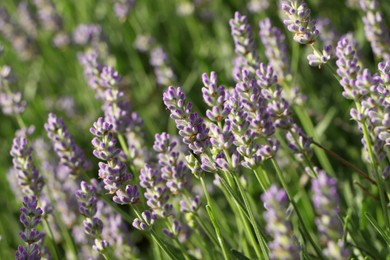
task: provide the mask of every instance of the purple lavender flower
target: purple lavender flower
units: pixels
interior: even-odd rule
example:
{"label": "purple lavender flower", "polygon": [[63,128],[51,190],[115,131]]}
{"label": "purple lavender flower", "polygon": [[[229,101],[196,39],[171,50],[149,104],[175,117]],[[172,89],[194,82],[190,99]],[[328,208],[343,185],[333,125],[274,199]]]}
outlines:
{"label": "purple lavender flower", "polygon": [[114,4],[114,10],[115,14],[118,18],[120,21],[124,21],[126,19],[129,12],[134,6],[136,2],[135,0],[116,0]]}
{"label": "purple lavender flower", "polygon": [[286,19],[283,21],[286,26],[288,30],[294,33],[294,40],[301,44],[313,44],[316,40],[318,38],[319,32],[316,28],[316,20],[312,20],[310,16],[311,12],[303,0],[281,0],[281,8],[285,13]]}
{"label": "purple lavender flower", "polygon": [[73,32],[73,42],[79,45],[84,45],[95,44],[99,41],[100,41],[102,30],[100,26],[101,25],[91,24],[80,24]]}
{"label": "purple lavender flower", "polygon": [[52,1],[50,0],[34,0],[33,2],[36,7],[38,13],[38,17],[43,27],[50,32],[54,32],[60,30],[62,27],[62,19],[59,15]]}
{"label": "purple lavender flower", "polygon": [[261,197],[266,210],[263,215],[264,218],[267,223],[266,229],[268,233],[273,239],[268,245],[270,249],[270,259],[300,259],[300,253],[299,255],[300,248],[298,241],[294,234],[292,227],[292,223],[288,220],[288,215],[287,210],[289,205],[289,201],[286,192],[282,189],[277,188],[277,186],[272,185]]}
{"label": "purple lavender flower", "polygon": [[138,187],[129,185],[132,178],[132,174],[128,173],[125,164],[121,161],[120,154],[120,150],[116,146],[117,142],[113,133],[113,125],[107,122],[102,118],[99,118],[93,125],[93,126],[89,131],[95,136],[92,141],[94,148],[93,153],[97,158],[107,162],[99,162],[99,177],[103,179],[104,187],[109,193],[114,194],[113,201],[120,204],[133,204],[137,202],[139,194],[138,191]]}
{"label": "purple lavender flower", "polygon": [[19,115],[23,113],[27,104],[25,100],[23,100],[21,92],[12,92],[10,84],[15,80],[15,78],[11,71],[11,67],[5,65],[5,66],[0,67],[0,105],[4,114],[9,115]]}
{"label": "purple lavender flower", "polygon": [[314,51],[314,53],[307,56],[308,61],[310,66],[317,67],[319,67],[320,68],[330,60],[331,60],[332,56],[332,46],[330,45],[326,45],[322,52],[323,53],[320,53],[316,51]]}
{"label": "purple lavender flower", "polygon": [[282,91],[281,86],[277,83],[278,81],[277,77],[274,72],[273,68],[262,63],[256,71],[256,77],[258,86],[261,88],[261,92],[264,97],[267,101],[267,112],[271,118],[273,118],[275,128],[288,129],[291,127],[293,121],[291,116],[290,105],[286,99],[282,95]]}
{"label": "purple lavender flower", "polygon": [[157,83],[158,84],[162,86],[168,86],[175,83],[176,79],[176,76],[172,68],[169,64],[169,58],[167,53],[160,47],[154,47],[150,52],[150,64],[153,66],[156,79]]}
{"label": "purple lavender flower", "polygon": [[10,154],[13,158],[14,167],[17,172],[18,176],[18,184],[22,187],[23,193],[27,195],[32,194],[38,196],[41,194],[43,187],[45,183],[43,178],[40,174],[33,161],[32,156],[32,148],[29,148],[27,138],[23,137],[17,137],[13,139],[13,143]]}
{"label": "purple lavender flower", "polygon": [[25,32],[27,34],[32,38],[36,38],[37,34],[37,25],[30,11],[30,9],[27,1],[23,1],[19,3],[17,7],[18,23]]}
{"label": "purple lavender flower", "polygon": [[82,180],[81,185],[81,189],[76,192],[77,197],[79,205],[79,210],[82,215],[85,216],[85,220],[83,222],[85,232],[94,239],[94,244],[93,248],[100,253],[104,253],[107,247],[109,247],[109,243],[103,239],[102,239],[101,235],[103,228],[103,224],[100,218],[96,217],[97,212],[97,208],[96,187],[93,186]]}
{"label": "purple lavender flower", "polygon": [[0,33],[3,34],[4,38],[9,40],[14,48],[19,57],[24,60],[29,60],[34,57],[37,51],[36,43],[32,37],[28,35],[18,23],[12,19],[4,8],[0,8]]}
{"label": "purple lavender flower", "polygon": [[180,87],[176,88],[171,86],[164,92],[163,99],[164,103],[171,113],[171,118],[175,120],[177,128],[179,129],[179,133],[183,138],[183,142],[188,145],[193,152],[197,154],[202,154],[209,148],[210,144],[209,135],[208,136],[209,130],[204,122],[203,118],[199,117],[198,113],[192,113],[192,104],[186,100],[185,94]]}
{"label": "purple lavender flower", "polygon": [[325,172],[316,169],[318,178],[314,179],[312,185],[314,207],[317,215],[316,224],[320,233],[321,244],[325,246],[324,253],[325,257],[333,259],[348,259],[349,253],[341,239],[343,232],[342,224],[338,217],[339,211],[339,200],[337,190],[337,182],[334,178],[327,176]]}
{"label": "purple lavender flower", "polygon": [[144,168],[140,171],[140,185],[147,190],[144,195],[147,200],[147,204],[153,211],[153,213],[159,216],[165,217],[169,216],[173,214],[173,206],[168,201],[170,197],[170,189],[166,185],[166,181],[162,177],[161,170],[152,167],[148,164],[145,164]]}
{"label": "purple lavender flower", "polygon": [[269,8],[270,4],[269,1],[265,0],[250,0],[248,4],[247,5],[248,10],[253,13],[260,13],[260,12],[265,10]]}
{"label": "purple lavender flower", "polygon": [[224,104],[227,99],[227,94],[223,85],[218,85],[218,81],[216,72],[211,72],[209,77],[205,72],[202,76],[203,85],[202,89],[203,99],[207,105],[211,108],[206,111],[206,116],[213,122],[220,122],[224,120],[230,112],[228,107]]}
{"label": "purple lavender flower", "polygon": [[62,119],[63,118],[58,118],[54,113],[50,113],[48,117],[48,122],[44,126],[48,136],[52,143],[54,150],[59,158],[62,164],[66,166],[69,170],[71,175],[79,175],[81,172],[89,169],[91,165],[89,161],[85,157],[83,150],[75,143],[73,136],[70,135],[67,128]]}
{"label": "purple lavender flower", "polygon": [[143,219],[137,218],[135,218],[133,222],[133,227],[134,227],[140,230],[146,230],[152,226],[157,218],[157,215],[154,213],[149,212],[151,211],[146,210],[141,214],[142,218]]}
{"label": "purple lavender flower", "polygon": [[79,54],[78,60],[79,58],[79,63],[83,66],[84,70],[84,76],[87,82],[88,86],[89,86],[96,91],[96,98],[99,99],[103,99],[104,92],[102,88],[99,83],[100,78],[101,66],[98,62],[98,54],[95,50],[91,49],[89,49],[84,53],[80,55]]}
{"label": "purple lavender flower", "polygon": [[242,15],[238,12],[236,12],[233,19],[230,20],[231,31],[234,41],[236,54],[240,55],[240,56],[244,57],[245,61],[246,69],[252,70],[254,71],[258,66],[260,60],[258,54],[256,50],[254,39],[252,34],[251,27],[248,23],[247,17]]}
{"label": "purple lavender flower", "polygon": [[21,92],[7,92],[9,93],[4,92],[0,93],[0,105],[4,114],[9,115],[17,115],[22,114],[25,110],[27,103],[23,98]]}
{"label": "purple lavender flower", "polygon": [[64,32],[57,32],[53,39],[53,43],[55,47],[60,48],[64,48],[68,46],[69,46],[71,40],[68,34]]}
{"label": "purple lavender flower", "polygon": [[336,50],[336,55],[338,59],[336,62],[338,68],[337,73],[341,78],[340,82],[344,89],[343,96],[348,99],[359,99],[361,95],[356,87],[356,83],[357,76],[360,70],[359,61],[356,52],[356,44],[353,39],[351,35],[344,35],[339,41]]}
{"label": "purple lavender flower", "polygon": [[333,49],[337,44],[337,42],[340,37],[329,18],[319,18],[316,23],[316,27],[320,32],[319,37],[324,46],[325,46],[331,45]]}
{"label": "purple lavender flower", "polygon": [[118,204],[135,204],[138,202],[140,194],[138,190],[138,186],[136,185],[132,186],[130,185],[126,185],[126,187],[124,191],[122,190],[118,190],[113,198],[113,201]]}
{"label": "purple lavender flower", "polygon": [[42,242],[45,236],[45,234],[41,232],[36,229],[37,225],[41,222],[43,212],[41,208],[37,207],[38,202],[36,196],[32,196],[30,197],[26,196],[23,200],[24,207],[20,209],[20,221],[23,225],[25,229],[24,231],[19,233],[20,237],[26,244],[22,246],[19,246],[16,252],[16,259],[20,260],[25,259],[40,259],[42,252]]}
{"label": "purple lavender flower", "polygon": [[180,203],[180,211],[185,213],[188,212],[197,212],[201,205],[201,203],[200,196],[196,195],[191,201],[181,200]]}
{"label": "purple lavender flower", "polygon": [[[211,72],[209,77],[205,72],[202,76],[202,79],[204,87],[202,89],[203,98],[205,102],[210,108],[206,110],[206,115],[209,119],[211,121],[208,126],[210,130],[210,141],[214,149],[220,151],[225,150],[227,151],[230,147],[234,138],[230,131],[231,125],[229,121],[225,121],[229,114],[231,110],[227,101],[229,93],[225,89],[223,85],[218,85],[218,81],[216,72]],[[216,167],[210,162],[210,158],[204,157],[203,156],[202,161],[203,169],[207,168],[210,169]],[[210,164],[210,167],[206,166],[206,164]],[[213,154],[217,153],[216,150]]]}
{"label": "purple lavender flower", "polygon": [[176,149],[177,142],[171,140],[170,134],[164,133],[155,135],[155,141],[153,146],[154,150],[158,153],[158,163],[161,170],[161,178],[165,180],[167,186],[172,194],[176,194],[181,193],[183,189],[188,188],[189,184],[189,169],[184,162],[180,157],[180,152]]}
{"label": "purple lavender flower", "polygon": [[286,77],[290,76],[291,70],[289,65],[290,63],[288,56],[287,47],[285,43],[286,37],[279,28],[273,27],[269,18],[260,21],[259,24],[260,29],[259,33],[260,37],[265,49],[265,54],[267,58],[269,63],[273,68],[275,72],[278,77],[279,81],[284,81]]}
{"label": "purple lavender flower", "polygon": [[289,148],[292,149],[292,150],[297,158],[302,161],[304,158],[309,159],[313,156],[313,151],[310,146],[311,142],[310,138],[306,136],[302,129],[295,124],[293,124],[291,128],[287,133],[286,136],[286,140],[287,138]]}
{"label": "purple lavender flower", "polygon": [[387,28],[383,18],[383,14],[381,13],[381,9],[377,0],[360,0],[360,8],[364,11],[365,15],[363,18],[363,22],[365,27],[365,31],[366,37],[371,44],[372,49],[376,57],[380,58],[384,58],[386,60],[390,59],[390,34],[388,28]]}

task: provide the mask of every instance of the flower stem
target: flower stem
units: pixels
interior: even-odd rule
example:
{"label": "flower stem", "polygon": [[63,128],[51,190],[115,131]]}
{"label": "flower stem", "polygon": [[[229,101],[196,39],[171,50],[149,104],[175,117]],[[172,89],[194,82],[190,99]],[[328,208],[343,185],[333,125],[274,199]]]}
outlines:
{"label": "flower stem", "polygon": [[289,188],[289,187],[286,182],[279,166],[277,162],[274,158],[271,158],[272,163],[277,173],[279,179],[288,196],[290,201],[292,204],[300,222],[301,222],[302,227],[305,234],[305,237],[309,240],[317,254],[317,256],[321,259],[323,259],[322,254],[322,252],[318,245],[316,244],[311,235],[305,223],[297,205],[294,200]]}
{"label": "flower stem", "polygon": [[206,205],[206,209],[212,223],[214,227],[217,238],[219,243],[222,250],[223,255],[225,260],[226,260],[230,259],[228,255],[228,253],[220,233],[220,230],[216,221],[214,217],[214,213],[210,197],[205,184],[203,177],[200,177],[200,179],[206,198],[208,204]]}

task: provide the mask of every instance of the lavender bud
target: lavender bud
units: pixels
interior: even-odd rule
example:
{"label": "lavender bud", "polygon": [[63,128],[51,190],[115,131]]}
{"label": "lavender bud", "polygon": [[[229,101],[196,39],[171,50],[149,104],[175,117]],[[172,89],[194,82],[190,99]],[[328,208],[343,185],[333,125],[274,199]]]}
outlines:
{"label": "lavender bud", "polygon": [[121,190],[119,190],[116,192],[116,196],[113,197],[113,201],[118,204],[135,204],[138,202],[139,198],[138,186],[137,185],[131,186],[132,185],[127,185],[125,191]]}
{"label": "lavender bud", "polygon": [[150,226],[152,226],[157,218],[157,215],[154,213],[149,212],[151,211],[146,210],[141,214],[142,218],[143,219],[135,218],[133,222],[133,227],[134,227],[140,230],[146,230],[150,228]]}
{"label": "lavender bud", "polygon": [[294,33],[294,40],[301,44],[313,44],[318,37],[319,33],[315,26],[316,24],[316,20],[311,20],[310,16],[311,12],[303,0],[281,0],[281,7],[285,14],[286,18],[283,22],[287,27],[288,30]]}
{"label": "lavender bud", "polygon": [[314,51],[314,53],[307,56],[308,61],[310,66],[317,67],[321,68],[321,67],[329,61],[332,57],[332,46],[330,45],[326,45],[321,54],[316,51]]}

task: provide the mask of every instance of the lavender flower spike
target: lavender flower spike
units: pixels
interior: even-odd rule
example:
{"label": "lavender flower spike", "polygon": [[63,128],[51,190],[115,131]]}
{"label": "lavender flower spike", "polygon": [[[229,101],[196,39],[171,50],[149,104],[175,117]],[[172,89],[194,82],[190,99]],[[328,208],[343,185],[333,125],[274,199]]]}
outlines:
{"label": "lavender flower spike", "polygon": [[260,29],[259,34],[261,40],[264,46],[265,50],[265,54],[269,62],[269,65],[274,69],[279,81],[282,82],[285,78],[289,76],[291,72],[290,70],[288,54],[286,43],[286,38],[282,31],[278,27],[273,27],[269,18],[265,19],[260,21],[259,24]]}
{"label": "lavender flower spike", "polygon": [[337,45],[336,51],[336,55],[338,59],[336,62],[338,68],[336,73],[341,77],[340,84],[343,86],[344,90],[342,94],[345,98],[354,100],[355,99],[359,99],[364,93],[359,90],[356,83],[357,76],[360,70],[359,61],[356,51],[356,44],[354,40],[351,35],[347,34],[340,39]]}
{"label": "lavender flower spike", "polygon": [[310,16],[311,12],[303,0],[281,0],[281,9],[285,12],[286,18],[283,22],[287,27],[288,30],[294,33],[294,40],[301,44],[313,44],[316,40],[318,38],[319,32],[316,28],[316,20],[311,20]]}
{"label": "lavender flower spike", "polygon": [[179,134],[183,137],[183,142],[187,144],[192,151],[197,154],[202,154],[208,149],[210,145],[209,130],[204,122],[203,118],[199,117],[198,113],[192,113],[192,104],[186,100],[186,96],[180,87],[176,88],[171,86],[163,93],[163,99],[164,103],[171,113],[171,118],[175,119],[176,125],[179,130]]}
{"label": "lavender flower spike", "polygon": [[48,118],[48,122],[44,126],[48,136],[51,140],[55,151],[61,162],[64,165],[69,169],[71,175],[77,175],[86,170],[90,168],[90,162],[86,159],[83,151],[75,142],[73,136],[70,135],[67,128],[62,119],[63,118],[58,118],[54,113],[50,113]]}
{"label": "lavender flower spike", "polygon": [[37,207],[38,202],[36,196],[30,196],[32,197],[25,196],[23,203],[24,207],[20,209],[21,214],[20,217],[20,221],[23,225],[25,229],[24,231],[19,233],[20,237],[27,244],[23,246],[19,246],[16,252],[16,260],[33,259],[41,259],[42,251],[41,245],[44,238],[45,234],[41,232],[36,229],[37,225],[41,222],[43,212],[41,208]]}
{"label": "lavender flower spike", "polygon": [[28,140],[24,137],[17,137],[13,139],[13,143],[10,154],[13,158],[14,167],[18,174],[18,183],[22,188],[24,194],[33,194],[39,196],[42,190],[45,183],[43,177],[39,174],[38,170],[35,165],[32,158],[32,148],[28,146]]}
{"label": "lavender flower spike", "polygon": [[150,64],[153,66],[155,75],[156,76],[156,80],[158,84],[165,87],[175,83],[176,79],[176,76],[172,68],[169,63],[169,58],[167,53],[160,47],[154,47],[150,52]]}
{"label": "lavender flower spike", "polygon": [[235,48],[235,52],[239,55],[245,58],[245,65],[250,69],[254,71],[258,66],[260,60],[258,54],[256,50],[253,36],[251,30],[251,26],[248,24],[247,17],[242,15],[238,12],[236,12],[233,19],[230,20],[231,32],[234,40]]}
{"label": "lavender flower spike", "polygon": [[387,28],[381,12],[381,9],[377,0],[360,0],[360,5],[365,14],[363,18],[363,22],[364,24],[366,37],[371,44],[372,49],[376,57],[380,58],[384,58],[386,60],[390,60],[390,36],[388,28]]}
{"label": "lavender flower spike", "polygon": [[280,189],[273,185],[261,196],[266,211],[264,213],[264,218],[267,223],[267,232],[272,236],[273,240],[268,245],[270,249],[270,259],[300,259],[299,253],[300,249],[297,238],[294,236],[291,222],[287,218],[287,210],[289,203],[286,192],[282,189]]}
{"label": "lavender flower spike", "polygon": [[132,178],[131,174],[127,172],[126,165],[121,160],[119,156],[120,150],[116,146],[117,142],[114,136],[113,129],[113,125],[107,122],[102,118],[99,118],[93,125],[90,131],[95,136],[92,141],[94,148],[93,153],[97,158],[107,162],[99,162],[99,177],[103,179],[104,187],[109,193],[114,194],[113,201],[120,204],[133,204],[137,202],[139,196],[138,187],[136,186],[130,186],[129,183]]}
{"label": "lavender flower spike", "polygon": [[323,53],[320,53],[316,51],[314,51],[314,53],[307,56],[308,61],[310,66],[322,68],[320,67],[322,66],[328,62],[332,57],[332,46],[330,45],[326,45],[328,46],[325,46],[322,52]]}
{"label": "lavender flower spike", "polygon": [[97,196],[96,198],[97,191],[95,186],[91,185],[84,181],[81,181],[81,189],[76,192],[76,194],[79,206],[79,210],[81,214],[85,216],[85,220],[83,222],[85,232],[94,239],[95,244],[94,244],[93,248],[100,253],[103,253],[110,244],[105,240],[101,236],[103,228],[103,223],[100,218],[97,217]]}
{"label": "lavender flower spike", "polygon": [[338,217],[339,211],[339,200],[337,192],[337,183],[336,179],[327,176],[325,172],[317,170],[318,178],[313,180],[312,188],[313,192],[313,201],[315,210],[317,215],[316,224],[320,233],[320,241],[325,247],[324,256],[330,259],[348,259],[349,253],[341,239],[343,234],[342,224]]}

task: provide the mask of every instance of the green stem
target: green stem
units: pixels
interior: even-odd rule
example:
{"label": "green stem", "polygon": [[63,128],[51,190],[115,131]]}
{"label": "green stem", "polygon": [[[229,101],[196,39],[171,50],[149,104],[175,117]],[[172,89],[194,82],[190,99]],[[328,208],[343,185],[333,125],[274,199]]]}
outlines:
{"label": "green stem", "polygon": [[[61,231],[61,235],[63,236],[67,248],[71,253],[71,258],[69,259],[74,259],[74,260],[78,259],[77,254],[77,248],[73,239],[69,232],[68,228],[65,225],[63,221],[59,216],[58,212],[56,208],[54,208],[53,212],[53,216]],[[47,185],[45,185],[46,193],[49,197],[50,201],[54,203],[55,200],[53,199],[52,194]]]}
{"label": "green stem", "polygon": [[267,175],[261,167],[257,167],[259,168],[253,170],[253,172],[256,178],[257,179],[262,190],[264,193],[267,190],[270,185],[270,182]]}
{"label": "green stem", "polygon": [[[305,110],[302,110],[302,107],[294,106],[294,110],[302,124],[303,128],[307,134],[317,140],[318,140],[318,137],[314,129],[313,123],[312,122],[309,116]],[[321,165],[326,172],[332,176],[336,176],[335,172],[329,160],[324,151],[315,147],[314,149],[313,149]]]}
{"label": "green stem", "polygon": [[249,241],[252,245],[255,250],[258,259],[262,259],[262,257],[261,253],[256,246],[257,242],[254,236],[251,228],[249,222],[249,217],[247,213],[238,202],[235,198],[234,202],[233,202],[231,198],[234,197],[227,191],[226,187],[222,186],[222,191],[224,194],[230,206],[233,210],[235,215],[239,215],[240,224],[239,227],[243,227],[244,232],[245,231],[246,235],[249,239]]}
{"label": "green stem", "polygon": [[222,250],[223,255],[225,260],[226,260],[230,259],[228,255],[228,253],[220,233],[220,230],[215,219],[214,218],[214,213],[210,197],[205,184],[203,177],[200,177],[200,179],[206,198],[208,205],[206,205],[206,209],[209,215],[211,221],[214,227],[217,238],[219,243]]}
{"label": "green stem", "polygon": [[54,236],[52,232],[52,230],[49,224],[47,219],[45,219],[43,223],[44,225],[44,227],[47,232],[49,236],[51,241],[50,242],[51,246],[53,247],[54,259],[59,259],[59,255],[58,250],[56,244],[55,246]]}
{"label": "green stem", "polygon": [[323,150],[328,154],[342,163],[353,170],[361,176],[368,180],[371,183],[375,185],[377,185],[376,184],[375,180],[371,179],[367,174],[339,155],[332,151],[324,147],[320,144],[312,140],[311,142],[318,147]]}
{"label": "green stem", "polygon": [[305,223],[297,205],[294,200],[289,188],[289,187],[286,182],[283,175],[277,162],[274,158],[271,158],[272,163],[277,173],[279,179],[282,185],[286,192],[289,199],[292,204],[300,222],[301,222],[302,227],[305,234],[305,237],[308,238],[319,258],[323,259],[322,254],[322,252],[318,245],[316,244],[311,235]]}
{"label": "green stem", "polygon": [[[155,231],[153,230],[151,226],[149,226],[149,230],[153,240],[159,245],[159,246],[170,258],[175,260],[179,260],[175,255],[165,244],[157,235]],[[136,207],[133,207],[133,210],[138,218],[141,220],[143,220],[140,213],[138,211]]]}
{"label": "green stem", "polygon": [[[249,220],[252,225],[253,228],[257,239],[260,246],[260,251],[261,249],[263,259],[269,259],[268,255],[267,246],[265,240],[263,236],[260,232],[250,205],[246,194],[237,176],[233,175],[238,187],[242,197],[244,201],[244,203],[250,219]],[[256,246],[255,249],[257,248]]]}
{"label": "green stem", "polygon": [[[187,251],[184,247],[182,243],[180,243],[180,242],[176,236],[173,238],[178,247],[180,248],[183,254],[185,259],[187,260],[191,260],[190,259],[188,255]],[[172,225],[173,223],[168,219],[170,218],[165,218],[165,221],[167,225],[168,231],[169,229],[171,233],[172,231]]]}

